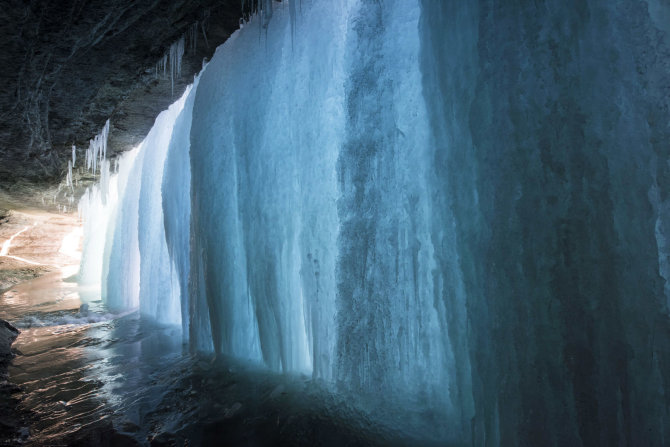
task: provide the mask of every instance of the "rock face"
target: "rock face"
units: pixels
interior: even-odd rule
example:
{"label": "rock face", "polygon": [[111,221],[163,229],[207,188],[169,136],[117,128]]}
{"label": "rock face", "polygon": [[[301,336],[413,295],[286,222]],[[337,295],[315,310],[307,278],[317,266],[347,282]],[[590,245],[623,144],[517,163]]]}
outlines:
{"label": "rock face", "polygon": [[[239,0],[155,0],[140,2],[129,0],[106,1],[96,0],[85,2],[70,0],[59,2],[6,0],[0,9],[0,82],[3,86],[0,93],[0,189],[30,193],[24,189],[26,184],[54,185],[64,177],[73,144],[78,147],[78,159],[83,159],[88,140],[98,133],[107,119],[111,120],[109,151],[114,152],[129,149],[143,139],[158,113],[179,96],[203,63],[238,26],[242,13]],[[169,61],[166,76],[157,72],[157,64],[181,36],[187,37],[180,77],[171,82]]]}
{"label": "rock face", "polygon": [[15,385],[9,382],[7,368],[14,355],[11,350],[11,345],[19,334],[19,331],[7,321],[0,319],[0,427],[0,445],[14,445],[18,444],[21,438],[21,432],[20,427],[24,425],[23,415],[17,408],[18,400],[11,395],[20,389]]}
{"label": "rock face", "polygon": [[0,319],[0,380],[6,380],[6,369],[14,354],[11,351],[11,344],[15,341],[19,334],[19,330],[6,321]]}

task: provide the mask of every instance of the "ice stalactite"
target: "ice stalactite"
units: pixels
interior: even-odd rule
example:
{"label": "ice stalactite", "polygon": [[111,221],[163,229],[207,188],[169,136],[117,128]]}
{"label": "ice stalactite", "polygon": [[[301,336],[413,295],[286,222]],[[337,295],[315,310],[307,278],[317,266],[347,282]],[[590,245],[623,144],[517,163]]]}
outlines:
{"label": "ice stalactite", "polygon": [[94,174],[96,174],[99,165],[102,160],[106,159],[107,153],[107,143],[110,126],[109,120],[107,120],[101,132],[92,139],[89,143],[89,147],[86,151],[86,155],[85,164],[86,168]]}
{"label": "ice stalactite", "polygon": [[72,161],[68,159],[68,167],[66,177],[66,186],[70,188],[74,187],[73,186],[73,168]]}
{"label": "ice stalactite", "polygon": [[188,48],[191,54],[195,54],[197,47],[197,30],[200,23],[196,21],[181,37],[171,44],[169,48],[166,52],[156,64],[155,69],[155,78],[166,78],[169,76],[171,84],[171,92],[174,96],[174,88],[176,80],[181,77],[182,63],[186,48]]}
{"label": "ice stalactite", "polygon": [[155,71],[155,76],[157,79],[160,78],[164,78],[167,76],[168,54],[169,53],[165,53],[159,60],[156,64]]}
{"label": "ice stalactite", "polygon": [[200,24],[197,20],[189,27],[187,31],[185,36],[188,48],[191,55],[195,55],[197,48],[197,39],[198,31]]}
{"label": "ice stalactite", "polygon": [[170,46],[169,54],[170,68],[171,90],[173,96],[174,94],[174,85],[175,79],[179,78],[181,75],[182,60],[184,53],[185,39],[183,35],[182,37],[175,42]]}
{"label": "ice stalactite", "polygon": [[74,187],[74,183],[73,170],[75,166],[76,162],[76,146],[72,144],[71,160],[68,160],[68,168],[66,178],[66,186],[70,188],[71,191]]}

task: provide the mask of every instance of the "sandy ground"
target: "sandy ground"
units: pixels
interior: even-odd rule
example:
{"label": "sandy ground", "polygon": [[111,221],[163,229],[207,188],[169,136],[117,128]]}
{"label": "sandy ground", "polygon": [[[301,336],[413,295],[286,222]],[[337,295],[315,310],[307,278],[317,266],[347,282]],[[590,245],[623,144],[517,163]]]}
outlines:
{"label": "sandy ground", "polygon": [[[80,247],[81,241],[76,231],[79,227],[78,217],[74,214],[55,214],[37,210],[26,209],[9,211],[2,207],[9,205],[0,201],[0,294],[17,284],[55,270],[63,266],[75,264],[79,262],[77,251]],[[11,237],[11,242],[6,253],[2,253],[2,248]]]}

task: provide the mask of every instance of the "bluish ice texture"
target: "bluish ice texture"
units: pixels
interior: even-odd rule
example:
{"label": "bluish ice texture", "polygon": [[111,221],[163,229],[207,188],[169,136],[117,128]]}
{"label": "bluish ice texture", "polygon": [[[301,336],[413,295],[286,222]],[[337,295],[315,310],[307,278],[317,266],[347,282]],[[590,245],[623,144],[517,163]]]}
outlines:
{"label": "bluish ice texture", "polygon": [[139,304],[141,314],[150,316],[163,323],[181,324],[180,292],[178,275],[168,254],[163,214],[163,206],[161,188],[166,157],[171,139],[178,138],[179,134],[172,134],[176,119],[180,116],[190,89],[187,88],[182,97],[157,117],[155,124],[143,142],[140,151],[143,155],[138,213],[138,241],[140,256],[140,297]]}
{"label": "bluish ice texture", "polygon": [[215,351],[260,361],[277,370],[310,372],[319,377],[333,378],[334,350],[336,331],[336,244],[338,231],[336,163],[343,130],[344,35],[346,28],[346,7],[341,3],[330,5],[323,2],[318,7],[305,9],[303,19],[310,39],[292,39],[288,8],[277,8],[260,44],[257,18],[220,47],[202,76],[196,97],[191,134],[191,164],[193,172],[192,278],[193,296],[199,301],[193,318],[209,315],[211,334],[197,332],[213,342]]}
{"label": "bluish ice texture", "polygon": [[188,294],[188,285],[190,269],[190,221],[191,207],[190,203],[191,181],[191,176],[189,155],[190,151],[190,134],[193,106],[195,95],[199,81],[197,76],[191,88],[186,95],[183,110],[176,119],[173,127],[165,162],[161,188],[165,235],[171,268],[171,274],[178,276],[178,290],[173,283],[171,285],[180,303],[180,311],[183,333],[187,337],[189,325],[189,300],[185,298]]}
{"label": "bluish ice texture", "polygon": [[670,375],[670,328],[666,295],[668,272],[668,213],[670,128],[668,2],[568,1],[516,2],[446,2],[422,0],[422,67],[425,89],[434,99],[428,101],[434,140],[436,168],[445,173],[438,180],[439,195],[449,199],[456,219],[457,250],[467,298],[468,339],[475,409],[472,425],[473,445],[665,445],[670,437],[668,390]]}
{"label": "bluish ice texture", "polygon": [[138,224],[138,207],[141,178],[141,171],[144,154],[140,146],[131,151],[119,164],[119,200],[116,212],[108,214],[107,218],[113,222],[108,239],[109,243],[103,255],[106,260],[107,272],[101,276],[102,287],[102,297],[110,308],[116,310],[123,310],[137,307],[139,303],[140,275],[140,257],[137,228]]}
{"label": "bluish ice texture", "polygon": [[[120,310],[138,307],[143,315],[154,319],[161,323],[181,324],[181,302],[179,273],[174,266],[174,261],[169,255],[164,223],[161,189],[169,142],[173,139],[173,127],[178,130],[174,135],[175,145],[180,140],[178,131],[183,126],[175,126],[175,122],[180,116],[191,88],[189,87],[181,98],[158,116],[154,125],[143,142],[119,160],[118,171],[109,181],[89,189],[80,204],[85,223],[84,253],[97,253],[82,261],[80,281],[86,283],[100,281],[102,297],[110,308]],[[107,194],[102,193],[107,182]],[[103,166],[110,163],[103,159]],[[175,178],[180,179],[178,171]]]}
{"label": "bluish ice texture", "polygon": [[192,348],[259,362],[278,372],[303,372],[343,388],[420,408],[422,417],[437,413],[446,437],[470,445],[663,445],[669,438],[670,322],[667,315],[670,296],[670,132],[669,5],[664,1],[637,2],[575,1],[517,2],[417,0],[303,0],[301,9],[285,2],[267,8],[220,47],[190,91],[160,117],[135,156],[123,160],[115,181],[119,205],[105,205],[96,189],[83,200],[89,210],[82,278],[102,276],[109,305],[119,308],[138,306],[143,315],[181,326]]}

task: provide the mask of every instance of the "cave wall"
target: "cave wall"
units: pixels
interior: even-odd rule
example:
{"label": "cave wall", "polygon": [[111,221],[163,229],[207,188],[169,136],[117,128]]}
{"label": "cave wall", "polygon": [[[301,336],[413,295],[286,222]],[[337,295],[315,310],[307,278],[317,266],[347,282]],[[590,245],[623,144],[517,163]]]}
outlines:
{"label": "cave wall", "polygon": [[[90,139],[99,132],[107,119],[111,118],[110,152],[125,151],[140,143],[150,128],[156,116],[178,97],[218,46],[237,28],[242,11],[240,1],[186,0],[171,1],[157,0],[139,2],[127,0],[109,2],[100,0],[28,1],[7,0],[0,3],[0,78],[3,88],[0,94],[0,186],[11,193],[24,183],[55,184],[64,177],[72,143],[77,145],[81,159]],[[172,44],[184,35],[196,37],[195,52],[187,42],[181,74],[172,92],[171,79],[156,75],[156,65]]]}

